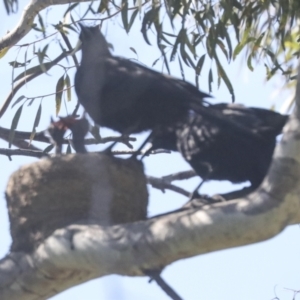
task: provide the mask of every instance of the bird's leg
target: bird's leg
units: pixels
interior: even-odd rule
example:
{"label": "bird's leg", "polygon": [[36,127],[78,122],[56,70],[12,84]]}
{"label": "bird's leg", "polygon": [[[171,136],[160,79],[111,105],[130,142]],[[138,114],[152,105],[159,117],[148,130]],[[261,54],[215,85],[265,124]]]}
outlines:
{"label": "bird's leg", "polygon": [[[212,203],[219,202],[222,200],[218,199],[214,199],[206,195],[203,195],[199,194],[199,190],[205,182],[209,180],[213,171],[211,165],[206,163],[205,164],[207,167],[207,172],[206,176],[202,177],[202,181],[201,181],[190,195],[189,199],[185,205],[184,206],[190,207],[188,206],[194,207],[195,205],[195,207],[199,206],[199,204],[202,206],[202,205]],[[201,203],[199,203],[199,199]]]}
{"label": "bird's leg", "polygon": [[189,200],[190,201],[191,201],[196,198],[199,198],[200,196],[199,192],[198,191],[202,186],[208,179],[207,177],[206,177],[201,180],[201,181],[193,191],[190,195]]}
{"label": "bird's leg", "polygon": [[[136,159],[138,155],[139,155],[141,151],[144,147],[149,141],[153,136],[153,131],[152,131],[142,144],[135,152],[130,158],[131,159]],[[150,153],[148,151],[148,149],[145,154],[143,154],[140,160],[142,160],[146,154],[146,153]],[[151,147],[150,150],[151,152]]]}
{"label": "bird's leg", "polygon": [[208,163],[201,163],[207,167],[207,171],[205,176],[202,177],[202,180],[197,186],[191,194],[190,197],[189,201],[191,201],[195,198],[200,196],[199,192],[198,192],[199,190],[206,181],[210,179],[211,173],[212,175],[213,170],[210,164]]}

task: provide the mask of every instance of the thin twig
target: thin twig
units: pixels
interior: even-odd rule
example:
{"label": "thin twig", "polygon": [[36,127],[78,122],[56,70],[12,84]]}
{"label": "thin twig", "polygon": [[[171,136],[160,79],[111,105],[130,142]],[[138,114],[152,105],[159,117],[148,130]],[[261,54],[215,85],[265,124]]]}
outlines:
{"label": "thin twig", "polygon": [[174,290],[173,288],[166,283],[160,275],[160,271],[144,270],[144,273],[147,275],[159,285],[159,286],[171,299],[176,300],[183,300]]}
{"label": "thin twig", "polygon": [[147,176],[147,180],[148,184],[151,184],[153,188],[156,188],[162,191],[163,192],[165,192],[166,189],[171,190],[178,193],[188,197],[190,196],[190,192],[189,192],[182,188],[174,185],[170,183],[165,181],[164,178],[158,178],[150,176]]}
{"label": "thin twig", "polygon": [[11,158],[10,157],[15,155],[33,157],[39,158],[44,157],[49,157],[49,154],[46,153],[42,151],[29,150],[25,149],[10,149],[0,148],[0,155],[6,155],[11,161]]}
{"label": "thin twig", "polygon": [[[132,142],[136,141],[136,138],[132,137],[116,136],[110,136],[112,137],[107,137],[101,138],[98,140],[92,138],[88,139],[85,139],[85,145],[103,144],[109,142],[113,142],[118,141],[116,142],[127,144],[128,142]],[[45,131],[41,131],[36,133],[33,139],[35,141],[41,142],[50,143],[50,141],[49,137],[45,135]],[[15,134],[15,139],[29,140],[30,138],[31,132],[21,131],[17,131],[16,129]],[[4,128],[5,127],[0,127],[0,138],[4,139],[9,137],[10,129]],[[64,144],[69,144],[69,139],[64,139],[63,145]]]}
{"label": "thin twig", "polygon": [[184,180],[189,179],[198,175],[196,173],[194,170],[187,170],[189,171],[185,171],[172,174],[164,176],[161,178],[166,182],[171,183],[172,181],[179,180]]}

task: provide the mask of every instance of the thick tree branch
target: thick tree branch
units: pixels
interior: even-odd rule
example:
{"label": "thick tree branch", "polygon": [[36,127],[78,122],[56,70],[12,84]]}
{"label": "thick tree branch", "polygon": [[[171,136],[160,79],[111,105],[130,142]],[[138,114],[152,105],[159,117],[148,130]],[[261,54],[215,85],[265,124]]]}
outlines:
{"label": "thick tree branch", "polygon": [[[50,6],[57,5],[68,4],[71,2],[68,0],[33,0],[24,8],[23,13],[19,22],[14,29],[5,35],[0,41],[0,50],[4,48],[13,46],[18,42],[32,29],[32,25],[36,16],[37,16],[39,12],[46,8]],[[89,2],[89,0],[76,0],[71,3],[82,2]]]}
{"label": "thick tree branch", "polygon": [[[109,274],[117,274],[133,276],[144,276],[144,270],[158,270],[177,260],[218,250],[250,244],[268,239],[281,232],[286,226],[300,222],[300,142],[299,138],[300,124],[295,111],[285,128],[282,140],[276,149],[270,170],[261,187],[255,192],[244,199],[203,206],[197,209],[186,209],[143,221],[128,224],[102,227],[97,225],[73,225],[57,230],[41,244],[32,254],[12,253],[0,262],[0,298],[4,300],[9,299],[42,299],[47,298],[74,285]],[[297,91],[297,106],[300,101],[300,87]]]}
{"label": "thick tree branch", "polygon": [[[246,199],[208,206],[198,210],[188,210],[163,216],[149,220],[129,224],[106,227],[96,226],[74,225],[55,231],[53,235],[45,240],[33,254],[13,253],[3,259],[0,265],[0,298],[4,300],[9,299],[45,299],[69,287],[94,278],[110,274],[117,274],[133,276],[143,276],[143,269],[159,269],[177,260],[222,249],[249,244],[270,238],[279,233],[288,225],[300,222],[299,180],[290,180],[297,173],[289,174],[285,161],[274,165],[272,171],[277,173],[274,184],[269,183],[270,177],[265,182],[262,188]],[[281,184],[278,180],[282,171],[284,177],[290,177]],[[289,193],[285,197],[285,187],[288,182]],[[300,175],[300,170],[298,166],[297,175]]]}
{"label": "thick tree branch", "polygon": [[119,274],[133,276],[143,276],[143,270],[159,269],[177,260],[214,251],[253,243],[268,239],[279,233],[288,225],[300,222],[300,160],[299,121],[293,116],[288,124],[282,141],[278,147],[274,156],[274,160],[269,173],[262,185],[257,191],[246,198],[203,207],[199,209],[190,209],[139,222],[108,227],[81,225],[73,225],[56,231],[40,245],[33,254],[12,253],[2,260],[0,268],[0,298],[4,300],[9,299],[41,299],[49,297],[69,287],[91,279],[109,274]]}

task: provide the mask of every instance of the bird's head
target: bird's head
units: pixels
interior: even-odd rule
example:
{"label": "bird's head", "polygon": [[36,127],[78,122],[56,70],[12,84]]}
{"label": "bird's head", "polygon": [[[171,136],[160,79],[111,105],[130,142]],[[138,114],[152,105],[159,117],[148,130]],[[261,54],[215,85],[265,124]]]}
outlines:
{"label": "bird's head", "polygon": [[108,44],[105,38],[101,33],[99,25],[93,26],[86,26],[80,23],[79,24],[81,31],[79,37],[80,41],[82,45],[82,49],[83,51],[88,50],[89,53],[93,48],[93,53],[98,53],[98,55],[111,55],[110,53]]}

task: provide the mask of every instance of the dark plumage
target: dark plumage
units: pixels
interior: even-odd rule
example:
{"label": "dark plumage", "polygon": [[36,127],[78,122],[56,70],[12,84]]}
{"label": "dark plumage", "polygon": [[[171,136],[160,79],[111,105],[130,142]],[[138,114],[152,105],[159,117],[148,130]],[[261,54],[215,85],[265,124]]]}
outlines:
{"label": "dark plumage", "polygon": [[263,138],[260,140],[241,137],[239,132],[234,132],[228,133],[228,130],[206,118],[195,114],[190,114],[186,121],[178,125],[177,128],[170,128],[166,131],[163,131],[152,139],[153,149],[162,148],[170,150],[177,149],[196,172],[201,177],[205,179],[222,180],[228,180],[234,183],[238,183],[250,181],[252,190],[256,188],[260,185],[268,170],[276,143],[276,136],[280,134],[288,118],[289,117],[269,110],[257,108],[248,108],[242,105],[234,104],[218,104],[210,106],[210,109],[220,112],[224,117],[232,120],[238,124],[245,126],[250,130],[259,134]]}
{"label": "dark plumage", "polygon": [[89,129],[89,125],[88,121],[84,118],[78,119],[72,116],[65,117],[61,117],[57,122],[51,121],[48,131],[51,137],[52,142],[55,146],[55,154],[61,154],[62,150],[62,146],[64,142],[64,136],[67,130],[70,129],[72,133],[72,143],[74,148],[77,153],[87,153],[85,146],[84,139]]}
{"label": "dark plumage", "polygon": [[226,126],[229,130],[233,128],[238,132],[243,133],[246,137],[256,135],[241,125],[237,126],[232,120],[226,119],[216,110],[210,110],[204,103],[203,99],[210,96],[200,91],[193,85],[178,79],[173,78],[154,71],[129,60],[112,56],[109,50],[108,45],[98,26],[94,27],[86,27],[81,25],[80,39],[82,43],[82,60],[75,77],[75,88],[79,101],[97,124],[107,127],[125,134],[137,133],[147,130],[157,130],[171,125],[185,118],[191,110],[208,118],[222,126]]}
{"label": "dark plumage", "polygon": [[87,151],[85,147],[85,140],[84,142],[85,137],[89,130],[89,124],[86,118],[76,119],[72,116],[67,116],[69,117],[61,118],[60,120],[67,128],[71,130],[72,134],[72,143],[74,148],[77,153],[87,153]]}

